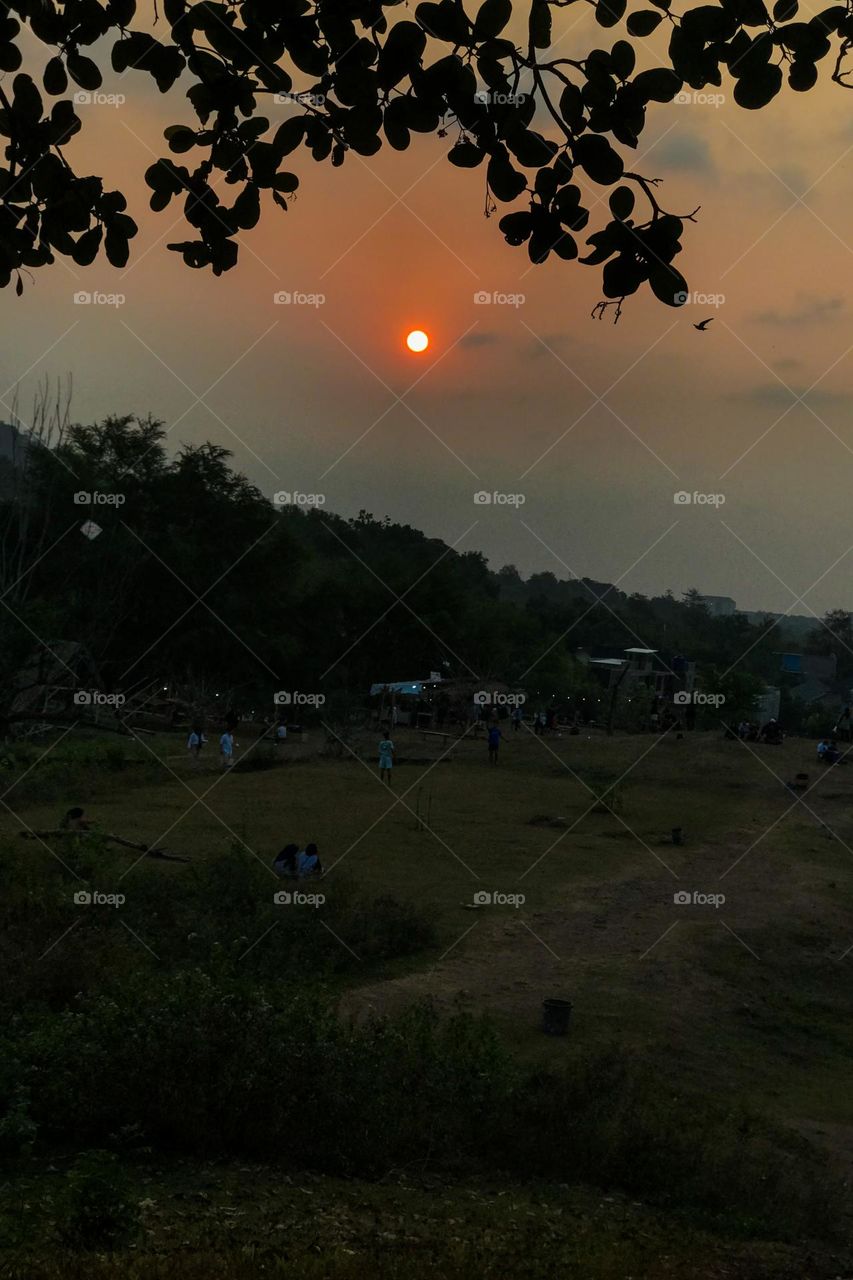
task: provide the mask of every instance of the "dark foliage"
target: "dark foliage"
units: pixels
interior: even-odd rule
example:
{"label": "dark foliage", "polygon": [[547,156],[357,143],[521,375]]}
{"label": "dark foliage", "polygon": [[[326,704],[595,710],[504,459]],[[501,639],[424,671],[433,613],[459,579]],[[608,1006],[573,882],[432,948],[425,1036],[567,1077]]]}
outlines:
{"label": "dark foliage", "polygon": [[[846,59],[853,39],[853,17],[845,4],[799,18],[797,0],[778,0],[771,12],[761,0],[724,0],[676,13],[669,0],[629,9],[626,0],[587,0],[605,31],[624,26],[627,37],[573,57],[560,48],[552,18],[575,0],[487,0],[468,12],[460,0],[425,2],[400,17],[397,0],[289,0],[282,4],[261,0],[164,0],[165,30],[136,23],[136,0],[4,0],[0,8],[0,70],[17,75],[0,89],[0,132],[7,140],[0,176],[0,284],[23,288],[23,272],[52,263],[58,253],[85,267],[103,250],[112,265],[125,266],[136,227],[121,192],[106,190],[101,177],[76,175],[65,151],[82,124],[68,90],[96,94],[104,81],[99,63],[85,52],[108,38],[113,72],[147,75],[162,94],[186,83],[191,116],[164,131],[169,151],[145,172],[154,211],[181,200],[189,237],[169,245],[191,267],[223,272],[237,263],[239,233],[255,227],[267,199],[285,212],[299,185],[297,153],[340,166],[351,152],[369,158],[385,143],[405,151],[413,133],[448,137],[448,161],[459,167],[484,169],[487,213],[520,202],[499,224],[510,245],[526,245],[533,264],[556,257],[602,267],[605,300],[617,304],[646,282],[660,301],[678,307],[686,296],[686,283],[673,263],[680,250],[684,220],[659,205],[656,180],[633,170],[630,159],[645,126],[649,104],[671,102],[685,85],[699,91],[731,78],[739,107],[764,108],[787,83],[801,93],[816,84],[818,63],[832,55],[834,81],[847,85]],[[591,219],[577,176],[610,190],[608,220],[579,243]],[[661,26],[670,33],[665,65],[653,54],[645,68],[636,46]],[[52,54],[38,76],[22,69],[30,36]],[[263,111],[271,101],[294,108],[277,128]],[[217,188],[222,179],[234,194],[224,199]]]}

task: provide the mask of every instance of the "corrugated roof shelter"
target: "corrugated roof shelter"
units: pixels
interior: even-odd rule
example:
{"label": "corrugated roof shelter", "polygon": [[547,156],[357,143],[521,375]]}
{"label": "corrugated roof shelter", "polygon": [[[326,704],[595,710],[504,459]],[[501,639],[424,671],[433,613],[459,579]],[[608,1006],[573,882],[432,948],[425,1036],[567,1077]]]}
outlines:
{"label": "corrugated roof shelter", "polygon": [[372,684],[370,688],[370,696],[375,696],[384,692],[405,694],[414,696],[418,696],[422,694],[424,686],[424,681],[399,681],[401,682],[377,683]]}

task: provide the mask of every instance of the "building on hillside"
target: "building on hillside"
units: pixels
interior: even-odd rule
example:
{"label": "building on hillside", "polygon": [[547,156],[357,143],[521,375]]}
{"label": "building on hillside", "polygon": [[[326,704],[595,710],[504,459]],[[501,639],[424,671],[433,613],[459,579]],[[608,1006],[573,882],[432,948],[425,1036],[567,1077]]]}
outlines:
{"label": "building on hillside", "polygon": [[433,672],[428,680],[376,682],[370,686],[368,703],[372,720],[382,723],[405,725],[422,729],[442,729],[452,726],[466,726],[480,719],[505,719],[516,704],[524,705],[526,698],[524,691],[503,681],[468,678],[445,678]]}
{"label": "building on hillside", "polygon": [[779,721],[781,702],[781,691],[779,687],[766,686],[763,691],[755,700],[755,715],[760,726],[765,726],[771,719]]}
{"label": "building on hillside", "polygon": [[[696,663],[680,655],[639,647],[631,647],[623,650],[609,650],[588,658],[586,664],[607,690],[611,690],[617,685],[627,691],[645,688],[653,696],[672,702],[677,694],[692,694],[695,686]],[[578,655],[583,660],[586,655]]]}
{"label": "building on hillside", "polygon": [[839,680],[837,673],[837,658],[835,654],[779,653],[780,673],[786,677],[785,684],[791,696],[809,708],[816,710],[824,708],[828,711],[848,705],[851,700],[851,691],[844,680]]}
{"label": "building on hillside", "polygon": [[708,611],[713,617],[733,616],[737,611],[736,601],[732,598],[725,596],[699,594],[698,600]]}
{"label": "building on hillside", "polygon": [[378,722],[428,728],[436,725],[442,728],[445,723],[465,723],[469,718],[468,707],[473,704],[474,695],[479,686],[472,680],[449,680],[433,670],[428,678],[402,681],[375,682],[370,686],[368,703],[372,717]]}

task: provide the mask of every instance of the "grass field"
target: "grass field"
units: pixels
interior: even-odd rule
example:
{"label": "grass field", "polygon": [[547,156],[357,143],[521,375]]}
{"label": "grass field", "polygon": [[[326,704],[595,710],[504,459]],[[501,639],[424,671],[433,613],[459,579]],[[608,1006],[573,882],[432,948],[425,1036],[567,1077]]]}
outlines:
{"label": "grass field", "polygon": [[[77,748],[68,738],[6,793],[0,837],[53,827],[66,806],[81,803],[100,828],[202,861],[233,847],[268,866],[276,850],[289,841],[317,841],[326,870],[321,889],[331,899],[340,883],[413,903],[436,923],[436,945],[408,959],[352,964],[338,985],[341,1010],[355,1017],[396,1010],[427,996],[440,1008],[488,1012],[521,1060],[548,1067],[617,1043],[656,1070],[662,1092],[695,1088],[724,1102],[745,1104],[799,1132],[827,1151],[844,1178],[853,1173],[853,1092],[849,1087],[853,1018],[848,995],[853,949],[853,769],[817,770],[812,742],[793,738],[780,748],[725,741],[717,734],[606,737],[600,733],[536,738],[526,730],[506,738],[498,767],[490,768],[482,740],[451,745],[404,729],[397,734],[398,759],[392,792],[376,779],[374,734],[354,734],[338,758],[319,755],[320,730],[302,744],[288,743],[278,767],[220,774],[213,759],[199,770],[190,767],[177,738],[151,738],[126,748],[123,764],[107,771],[83,760],[64,776],[55,759]],[[685,1250],[672,1248],[672,1263],[649,1269],[636,1252],[632,1272],[614,1244],[602,1226],[600,1258],[583,1275],[784,1275],[753,1258],[746,1269],[691,1270]],[[181,877],[188,868],[127,853],[117,880],[91,887],[125,894],[129,902],[145,877]],[[549,1038],[540,1032],[540,1002],[551,995],[573,1001],[569,1037]],[[139,947],[159,953],[158,924],[136,921]],[[801,770],[810,773],[811,789],[798,800],[783,784]],[[45,936],[46,963],[61,965],[63,941]],[[655,1239],[659,1227],[634,1223],[638,1238]],[[51,859],[49,849],[34,841],[27,846],[33,858]],[[247,940],[262,965],[265,937]],[[480,893],[517,898],[474,905]],[[683,827],[683,845],[672,844],[673,827]]]}

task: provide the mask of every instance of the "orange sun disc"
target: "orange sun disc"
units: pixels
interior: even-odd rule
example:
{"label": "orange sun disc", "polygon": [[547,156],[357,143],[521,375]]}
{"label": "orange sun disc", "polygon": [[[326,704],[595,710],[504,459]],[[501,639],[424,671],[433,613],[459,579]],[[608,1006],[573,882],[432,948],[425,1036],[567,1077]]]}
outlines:
{"label": "orange sun disc", "polygon": [[429,336],[422,330],[413,330],[407,335],[406,342],[408,349],[414,353],[421,353],[425,351],[429,344]]}

